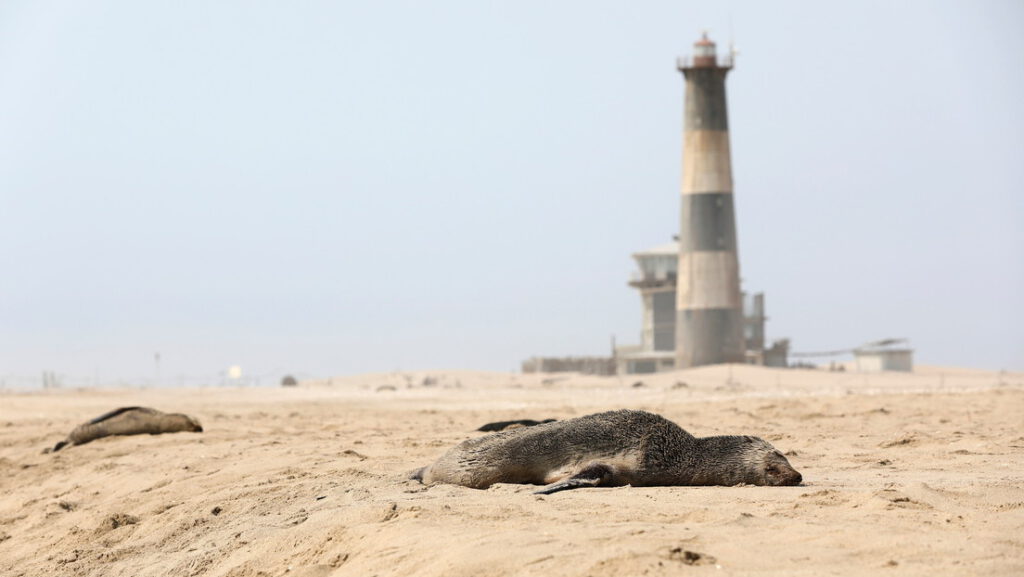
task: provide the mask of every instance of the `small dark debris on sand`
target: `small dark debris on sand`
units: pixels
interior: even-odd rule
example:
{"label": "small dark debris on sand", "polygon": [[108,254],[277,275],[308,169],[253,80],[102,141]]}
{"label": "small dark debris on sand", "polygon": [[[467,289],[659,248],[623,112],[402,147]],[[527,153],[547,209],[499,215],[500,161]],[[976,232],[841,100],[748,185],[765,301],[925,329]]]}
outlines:
{"label": "small dark debris on sand", "polygon": [[717,561],[714,557],[690,550],[686,550],[681,547],[673,547],[669,553],[669,559],[679,561],[687,565],[702,565],[713,564]]}

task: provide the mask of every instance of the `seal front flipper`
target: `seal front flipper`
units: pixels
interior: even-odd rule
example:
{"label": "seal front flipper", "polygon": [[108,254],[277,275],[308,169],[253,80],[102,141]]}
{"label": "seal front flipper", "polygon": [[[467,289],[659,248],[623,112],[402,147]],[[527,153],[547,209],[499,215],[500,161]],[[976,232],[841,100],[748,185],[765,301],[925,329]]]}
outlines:
{"label": "seal front flipper", "polygon": [[561,491],[587,487],[608,486],[615,475],[612,467],[601,463],[595,463],[588,466],[566,479],[549,485],[540,490],[534,492],[534,494],[550,494]]}

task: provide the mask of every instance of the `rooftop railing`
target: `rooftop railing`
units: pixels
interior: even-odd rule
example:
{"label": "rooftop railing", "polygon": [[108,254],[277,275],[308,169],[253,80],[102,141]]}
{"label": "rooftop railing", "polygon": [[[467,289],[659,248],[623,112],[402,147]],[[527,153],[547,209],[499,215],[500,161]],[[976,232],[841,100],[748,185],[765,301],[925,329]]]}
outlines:
{"label": "rooftop railing", "polygon": [[[711,67],[709,62],[710,58],[706,57],[682,56],[677,58],[677,68],[681,70],[698,67]],[[733,68],[735,57],[731,54],[717,56],[715,60],[715,67],[722,68]],[[699,62],[695,66],[695,60]]]}

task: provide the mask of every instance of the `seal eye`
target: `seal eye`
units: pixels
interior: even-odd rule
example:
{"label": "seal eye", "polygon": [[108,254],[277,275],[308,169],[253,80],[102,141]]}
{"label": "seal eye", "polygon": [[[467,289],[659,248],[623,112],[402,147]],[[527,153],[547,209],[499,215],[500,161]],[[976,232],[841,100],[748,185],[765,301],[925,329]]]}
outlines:
{"label": "seal eye", "polygon": [[765,471],[770,474],[775,474],[779,473],[779,469],[777,466],[773,465],[767,465]]}

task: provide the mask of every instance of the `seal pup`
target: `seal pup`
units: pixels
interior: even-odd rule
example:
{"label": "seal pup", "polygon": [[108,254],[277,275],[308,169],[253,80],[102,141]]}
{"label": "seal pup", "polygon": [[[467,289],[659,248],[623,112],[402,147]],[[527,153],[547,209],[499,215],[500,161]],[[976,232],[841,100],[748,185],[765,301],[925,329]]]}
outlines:
{"label": "seal pup", "polygon": [[501,421],[484,424],[476,430],[482,432],[491,432],[502,431],[510,428],[519,427],[529,427],[556,421],[553,419],[545,419],[540,421],[531,419],[523,419],[519,420]]}
{"label": "seal pup", "polygon": [[55,452],[69,445],[81,445],[103,437],[117,435],[154,434],[181,432],[203,432],[202,426],[196,419],[184,414],[169,414],[147,407],[122,407],[104,414],[74,428],[65,440],[57,443],[54,447],[43,452]]}
{"label": "seal pup", "polygon": [[762,439],[749,436],[720,436],[697,438],[666,418],[645,411],[618,410],[530,427],[522,427],[464,441],[447,452],[433,464],[415,471],[411,477],[426,484],[449,483],[483,490],[496,483],[510,483],[548,485],[535,493],[544,494],[585,487],[636,486],[693,486],[746,484],[768,486],[798,485],[803,478],[779,451]]}

